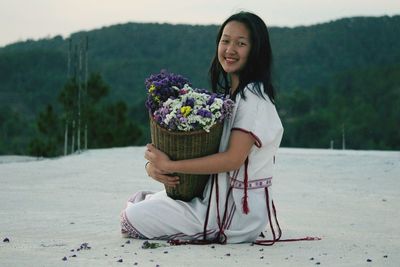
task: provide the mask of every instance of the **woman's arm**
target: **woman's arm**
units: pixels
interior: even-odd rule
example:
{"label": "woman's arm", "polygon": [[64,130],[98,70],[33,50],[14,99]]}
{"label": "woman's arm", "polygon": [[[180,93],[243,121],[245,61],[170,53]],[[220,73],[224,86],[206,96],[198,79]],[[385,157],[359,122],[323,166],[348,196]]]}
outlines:
{"label": "woman's arm", "polygon": [[168,156],[150,144],[146,145],[148,150],[145,153],[145,158],[153,164],[155,168],[165,173],[179,173],[202,174],[208,174],[225,172],[238,169],[244,162],[249,154],[251,149],[255,142],[254,138],[249,133],[233,130],[231,134],[227,151],[199,158],[175,161],[170,160]]}

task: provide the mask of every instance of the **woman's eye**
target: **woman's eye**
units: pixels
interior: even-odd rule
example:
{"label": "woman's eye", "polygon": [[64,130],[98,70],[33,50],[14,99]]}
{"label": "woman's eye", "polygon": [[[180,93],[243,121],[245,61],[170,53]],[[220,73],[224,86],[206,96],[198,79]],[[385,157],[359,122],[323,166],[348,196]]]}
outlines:
{"label": "woman's eye", "polygon": [[243,42],[239,42],[239,46],[246,46],[247,44]]}
{"label": "woman's eye", "polygon": [[229,43],[229,40],[225,39],[221,39],[221,43],[225,44]]}

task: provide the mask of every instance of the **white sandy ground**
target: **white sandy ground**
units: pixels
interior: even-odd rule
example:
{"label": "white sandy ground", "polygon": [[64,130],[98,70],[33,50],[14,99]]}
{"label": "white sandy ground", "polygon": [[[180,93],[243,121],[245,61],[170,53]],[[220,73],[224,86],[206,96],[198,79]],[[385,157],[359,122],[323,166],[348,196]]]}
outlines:
{"label": "white sandy ground", "polygon": [[[309,236],[321,236],[322,241],[279,243],[271,247],[251,246],[247,244],[230,245],[180,246],[167,246],[155,249],[141,249],[143,241],[133,240],[127,245],[119,232],[119,214],[129,196],[135,191],[145,189],[160,190],[163,186],[145,176],[143,155],[144,147],[128,147],[87,151],[83,153],[59,158],[34,160],[24,157],[20,163],[17,158],[0,157],[0,266],[137,266],[193,266],[374,266],[400,266],[400,152],[322,150],[300,149],[280,149],[277,158],[276,174],[273,182],[274,198],[278,208],[278,216],[286,238]],[[71,252],[87,241],[91,249]],[[7,237],[11,242],[2,242]]]}

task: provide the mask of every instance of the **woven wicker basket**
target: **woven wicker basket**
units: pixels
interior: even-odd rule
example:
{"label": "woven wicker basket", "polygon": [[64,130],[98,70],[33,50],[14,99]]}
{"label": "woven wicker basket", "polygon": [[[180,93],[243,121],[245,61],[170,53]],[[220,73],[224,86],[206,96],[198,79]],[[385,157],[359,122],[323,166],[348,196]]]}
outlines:
{"label": "woven wicker basket", "polygon": [[[168,131],[160,126],[150,117],[151,140],[155,147],[166,153],[172,160],[178,160],[195,158],[217,153],[219,148],[220,139],[222,134],[223,124],[220,123],[212,127],[209,133],[202,130],[199,131],[187,132]],[[210,175],[180,174],[174,174],[180,176],[180,184],[174,188],[166,186],[165,187],[167,194],[171,198],[185,201],[189,201],[195,197],[202,197],[204,188]]]}

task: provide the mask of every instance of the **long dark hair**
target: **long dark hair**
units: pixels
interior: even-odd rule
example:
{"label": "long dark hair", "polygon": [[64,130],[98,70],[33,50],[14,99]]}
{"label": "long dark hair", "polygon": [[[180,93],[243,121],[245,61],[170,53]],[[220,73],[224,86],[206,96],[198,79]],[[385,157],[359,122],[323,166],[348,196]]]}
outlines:
{"label": "long dark hair", "polygon": [[240,12],[229,17],[221,26],[218,33],[216,41],[216,52],[209,71],[211,81],[211,85],[213,92],[221,92],[221,89],[225,94],[229,94],[229,82],[227,73],[223,69],[218,59],[218,47],[225,25],[233,20],[244,24],[250,32],[251,47],[247,62],[246,64],[239,74],[239,84],[232,97],[233,100],[239,92],[244,99],[245,96],[243,90],[250,83],[254,83],[254,92],[264,98],[260,84],[262,84],[264,89],[263,91],[267,94],[272,103],[274,103],[275,97],[274,88],[271,81],[272,53],[267,26],[259,16],[249,12]]}

